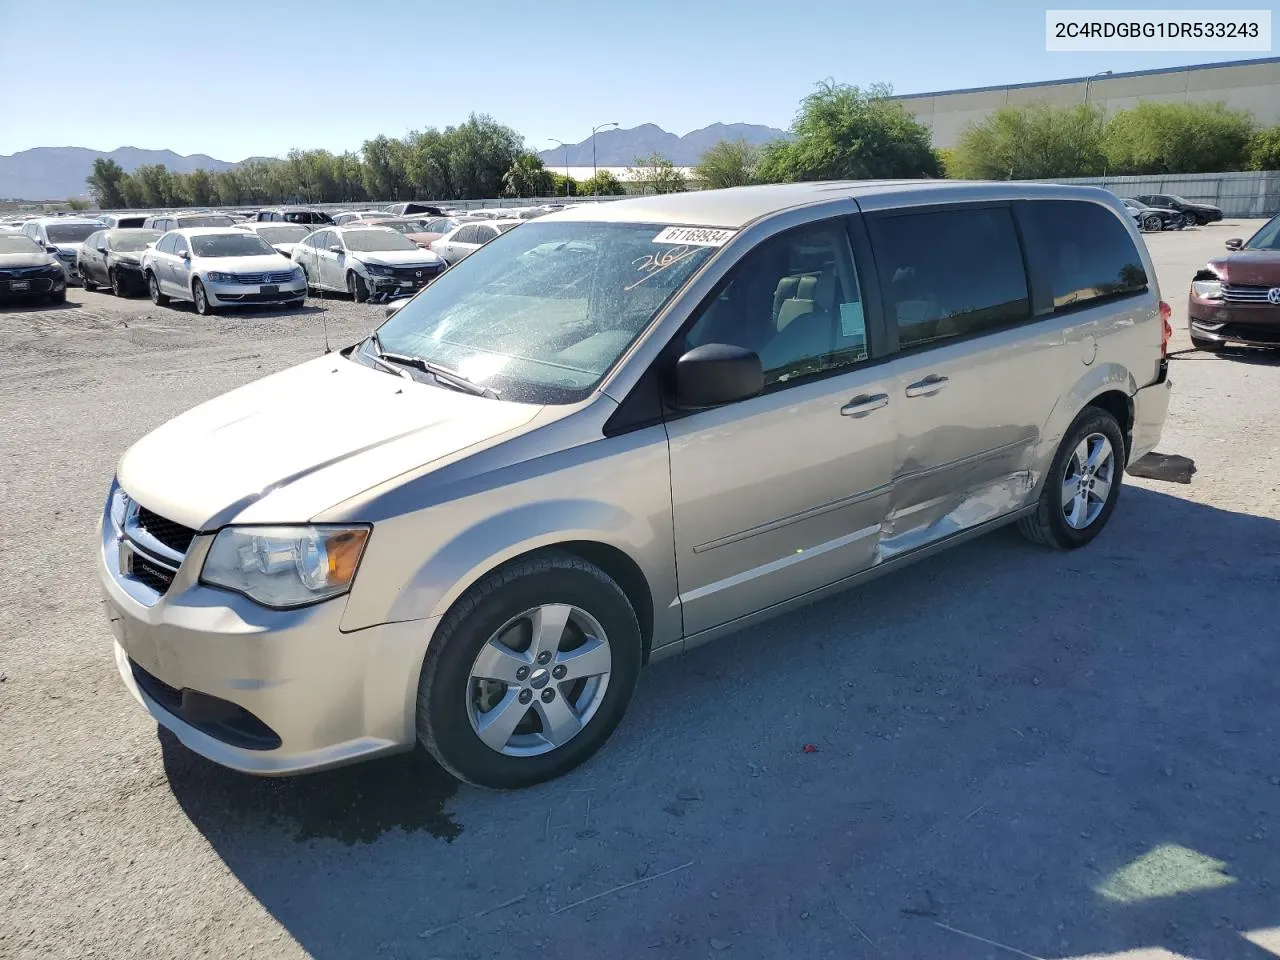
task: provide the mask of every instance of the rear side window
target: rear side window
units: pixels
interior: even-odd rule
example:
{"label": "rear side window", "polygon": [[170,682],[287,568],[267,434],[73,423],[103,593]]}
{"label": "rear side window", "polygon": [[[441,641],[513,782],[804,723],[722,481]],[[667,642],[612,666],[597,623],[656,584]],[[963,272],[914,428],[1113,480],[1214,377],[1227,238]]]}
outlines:
{"label": "rear side window", "polygon": [[983,333],[1027,321],[1031,318],[1027,278],[1012,214],[1006,206],[928,211],[869,219],[889,325],[896,326],[901,350]]}
{"label": "rear side window", "polygon": [[1148,287],[1148,278],[1133,240],[1118,217],[1102,205],[1084,201],[1037,200],[1028,202],[1019,210],[1030,254],[1045,271],[1049,280],[1055,311],[1068,309],[1097,300],[1143,292]]}

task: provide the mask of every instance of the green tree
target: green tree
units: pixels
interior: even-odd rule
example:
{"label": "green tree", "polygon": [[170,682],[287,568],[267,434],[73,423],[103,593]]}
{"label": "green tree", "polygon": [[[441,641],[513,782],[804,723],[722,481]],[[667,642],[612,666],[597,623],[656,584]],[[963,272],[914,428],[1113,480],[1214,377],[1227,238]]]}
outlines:
{"label": "green tree", "polygon": [[848,179],[936,177],[941,173],[938,158],[931,145],[930,131],[910,114],[902,104],[891,99],[892,88],[876,83],[866,90],[828,80],[817,84],[817,89],[804,98],[791,128],[791,139],[766,144],[756,174],[762,182],[777,182]]}
{"label": "green tree", "polygon": [[627,172],[629,181],[641,185],[644,190],[652,189],[657,194],[680,192],[687,189],[687,177],[683,170],[675,166],[671,160],[659,152],[655,151],[647,156],[637,157]]}
{"label": "green tree", "polygon": [[610,170],[598,170],[594,176],[578,183],[576,196],[608,195],[624,195],[626,191],[622,183]]}
{"label": "green tree", "polygon": [[137,181],[142,200],[141,207],[162,207],[172,205],[175,201],[172,176],[163,163],[154,165],[141,165],[133,172],[133,179]]}
{"label": "green tree", "polygon": [[1280,170],[1280,124],[1257,132],[1250,143],[1248,168],[1252,170]]}
{"label": "green tree", "polygon": [[235,171],[218,171],[213,178],[213,183],[215,200],[218,205],[226,206],[239,205],[242,201],[242,193],[239,178]]}
{"label": "green tree", "polygon": [[952,178],[987,180],[1063,178],[1101,174],[1106,164],[1103,152],[1104,114],[1100,108],[1083,103],[1070,106],[1056,106],[1044,101],[1036,101],[1025,105],[1000,107],[985,119],[966,128],[945,162],[947,175]]}
{"label": "green tree", "polygon": [[543,162],[537,155],[529,152],[519,154],[504,176],[504,193],[510,196],[521,197],[540,197],[550,195],[554,185],[554,179],[549,171],[545,169]]}
{"label": "green tree", "polygon": [[500,124],[487,115],[471,114],[466,122],[455,128],[448,128],[445,132],[452,150],[451,165],[458,198],[467,199],[498,197],[503,189],[505,176],[523,149],[523,138],[511,128]]}
{"label": "green tree", "polygon": [[136,176],[126,173],[121,180],[121,191],[124,201],[123,205],[125,208],[138,209],[148,206],[142,185]]}
{"label": "green tree", "polygon": [[67,207],[73,211],[83,211],[88,209],[90,205],[88,201],[82,198],[76,197],[67,200]]}
{"label": "green tree", "polygon": [[754,182],[756,168],[760,158],[760,150],[742,139],[732,140],[721,140],[703,153],[693,171],[695,177],[711,189],[723,188],[747,185]]}
{"label": "green tree", "polygon": [[94,159],[92,171],[86,182],[101,209],[119,208],[125,206],[123,187],[124,171],[116,161],[102,156]]}
{"label": "green tree", "polygon": [[366,192],[373,200],[395,200],[408,193],[407,151],[402,141],[383,136],[379,136],[364,143],[361,151],[363,158],[363,181]]}
{"label": "green tree", "polygon": [[1195,173],[1240,170],[1249,164],[1249,148],[1255,132],[1254,120],[1248,112],[1228,109],[1223,103],[1165,103],[1147,102],[1115,114],[1107,125],[1104,146],[1110,174]]}
{"label": "green tree", "polygon": [[579,194],[580,186],[579,182],[569,176],[551,171],[552,183],[552,189],[551,196],[558,197],[562,196],[565,197],[575,196]]}

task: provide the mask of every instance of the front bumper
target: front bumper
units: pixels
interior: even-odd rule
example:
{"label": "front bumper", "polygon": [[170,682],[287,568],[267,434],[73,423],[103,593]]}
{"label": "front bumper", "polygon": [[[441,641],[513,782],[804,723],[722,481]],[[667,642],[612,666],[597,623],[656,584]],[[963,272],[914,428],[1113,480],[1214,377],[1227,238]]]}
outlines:
{"label": "front bumper", "polygon": [[304,299],[307,291],[305,277],[300,279],[277,285],[274,291],[255,284],[223,283],[206,282],[206,292],[212,305],[229,306],[243,304],[264,304],[285,302]]}
{"label": "front bumper", "polygon": [[377,295],[403,295],[412,294],[422,289],[444,272],[445,266],[443,262],[439,267],[408,271],[404,271],[392,276],[370,274],[367,281],[371,293]]}
{"label": "front bumper", "polygon": [[1245,303],[1203,299],[1191,293],[1188,302],[1189,331],[1195,339],[1221,343],[1239,343],[1252,346],[1280,347],[1280,306],[1267,303]]}
{"label": "front bumper", "polygon": [[346,634],[339,628],[345,597],[287,611],[268,610],[239,595],[200,585],[197,576],[213,536],[197,535],[170,588],[161,596],[119,571],[120,538],[109,517],[103,517],[97,564],[105,609],[115,641],[114,654],[123,683],[158,723],[172,731],[188,748],[217,763],[249,774],[280,775],[327,768],[382,754],[411,749],[415,741],[416,692],[423,656],[436,619],[384,624]]}
{"label": "front bumper", "polygon": [[58,261],[63,271],[65,283],[69,286],[76,286],[81,284],[81,281],[78,270],[78,263],[74,260],[69,261],[59,257]]}

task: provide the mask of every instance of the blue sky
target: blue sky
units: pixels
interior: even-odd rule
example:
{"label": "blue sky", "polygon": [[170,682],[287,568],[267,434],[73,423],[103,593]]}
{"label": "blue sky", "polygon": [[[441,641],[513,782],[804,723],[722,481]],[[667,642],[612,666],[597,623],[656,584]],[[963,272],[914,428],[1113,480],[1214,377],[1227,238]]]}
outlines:
{"label": "blue sky", "polygon": [[[367,137],[459,122],[471,111],[486,113],[519,130],[534,149],[586,139],[592,125],[615,120],[626,128],[650,121],[680,135],[718,120],[788,126],[801,98],[823,77],[863,85],[885,80],[900,94],[1258,57],[1266,54],[1045,53],[1044,5],[1004,0],[968,6],[948,0],[864,3],[853,0],[584,0],[437,2],[430,0],[220,0],[200,3],[183,0],[0,0],[0,155],[36,146],[167,148],[230,160],[283,153],[293,146],[354,151]],[[1174,7],[1130,1],[1116,8]]]}

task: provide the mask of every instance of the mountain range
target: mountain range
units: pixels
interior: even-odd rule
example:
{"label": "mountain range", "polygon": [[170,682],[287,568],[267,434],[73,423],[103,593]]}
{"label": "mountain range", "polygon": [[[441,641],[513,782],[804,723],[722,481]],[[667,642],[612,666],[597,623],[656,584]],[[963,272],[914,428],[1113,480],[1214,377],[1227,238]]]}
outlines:
{"label": "mountain range", "polygon": [[[600,166],[631,166],[637,158],[658,152],[679,166],[694,166],[705,151],[719,141],[742,139],[756,146],[786,136],[785,131],[762,125],[739,123],[715,123],[679,137],[653,124],[643,124],[634,128],[604,130],[596,134],[596,163]],[[566,162],[566,147],[557,147],[542,151],[538,155],[549,169],[591,166],[593,162],[591,137],[576,144],[568,145]]]}
{"label": "mountain range", "polygon": [[[107,152],[78,147],[39,147],[0,157],[0,198],[34,200],[65,199],[90,195],[85,182],[97,157],[113,159],[129,174],[144,164],[164,164],[170,171],[186,173],[199,168],[215,171],[232,169],[239,164],[200,154],[183,156],[172,151],[123,147]],[[786,135],[784,131],[766,126],[742,123],[714,124],[679,137],[651,123],[632,128],[601,131],[596,135],[596,161],[599,166],[630,166],[639,157],[659,152],[681,167],[696,164],[702,153],[718,141],[741,139],[757,145]],[[592,165],[592,146],[589,138],[568,147],[568,165],[580,167]],[[553,169],[566,165],[565,149],[558,147],[538,153],[547,166]]]}
{"label": "mountain range", "polygon": [[126,172],[132,172],[139,166],[149,164],[164,164],[170,171],[186,173],[199,168],[215,171],[231,169],[238,164],[199,154],[184,156],[169,150],[149,150],[126,146],[107,152],[78,147],[41,147],[0,157],[0,198],[35,200],[60,199],[89,195],[85,181],[92,171],[93,161],[100,156],[115,160]]}

